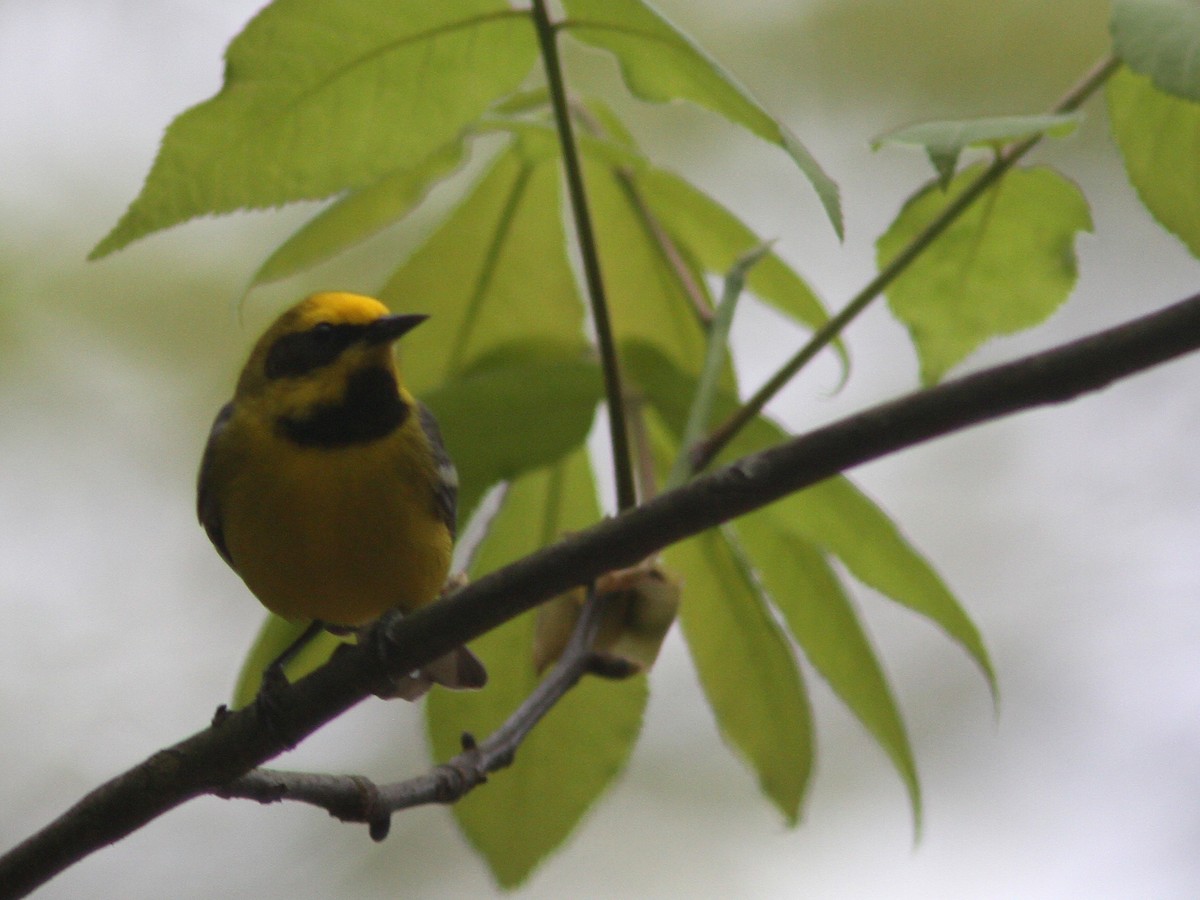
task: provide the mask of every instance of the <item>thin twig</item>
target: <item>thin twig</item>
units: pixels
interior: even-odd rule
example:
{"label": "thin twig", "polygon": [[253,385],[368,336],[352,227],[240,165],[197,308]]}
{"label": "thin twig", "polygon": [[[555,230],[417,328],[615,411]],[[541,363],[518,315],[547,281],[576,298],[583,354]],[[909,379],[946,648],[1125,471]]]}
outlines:
{"label": "thin twig", "polygon": [[557,45],[557,29],[550,19],[545,0],[533,0],[531,11],[540,47],[561,147],[568,192],[592,315],[592,320],[604,378],[618,510],[631,509],[637,501],[625,416],[620,371],[598,252],[564,81]]}
{"label": "thin twig", "polygon": [[63,815],[0,858],[0,898],[21,897],[83,857],[130,834],[163,813],[200,794],[211,793],[292,746],[379,689],[554,596],[620,568],[632,566],[672,544],[761,507],[847,469],[946,434],[1020,411],[1068,400],[1200,348],[1200,294],[1152,314],[1044,352],[971,374],[872,408],[736,461],[484,576],[453,594],[406,617],[387,615],[374,627],[374,638],[340,651],[324,666],[274,695],[272,723],[264,723],[253,706],[221,716],[212,726],[158,753],[88,794]]}
{"label": "thin twig", "polygon": [[[693,472],[703,471],[741,430],[752,421],[791,379],[824,348],[841,334],[845,327],[883,293],[885,289],[923,253],[925,249],[996,183],[1019,160],[1041,141],[1042,135],[1034,135],[1011,144],[928,225],[919,233],[865,286],[840,311],[813,334],[808,342],[723,423],[690,451]],[[1054,114],[1074,111],[1104,84],[1121,63],[1116,57],[1109,57],[1099,63],[1053,107]]]}

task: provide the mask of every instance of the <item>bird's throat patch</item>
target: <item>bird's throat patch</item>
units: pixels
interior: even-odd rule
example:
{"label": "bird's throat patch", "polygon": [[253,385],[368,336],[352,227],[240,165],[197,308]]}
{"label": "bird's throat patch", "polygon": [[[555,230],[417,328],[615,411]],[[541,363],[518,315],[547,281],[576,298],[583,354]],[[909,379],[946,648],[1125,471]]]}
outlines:
{"label": "bird's throat patch", "polygon": [[298,445],[306,447],[330,448],[369,443],[387,436],[403,424],[410,413],[409,407],[400,396],[394,376],[383,367],[370,367],[355,372],[348,380],[345,393],[339,402],[318,405],[303,417],[285,417],[278,420],[277,429],[281,436]]}

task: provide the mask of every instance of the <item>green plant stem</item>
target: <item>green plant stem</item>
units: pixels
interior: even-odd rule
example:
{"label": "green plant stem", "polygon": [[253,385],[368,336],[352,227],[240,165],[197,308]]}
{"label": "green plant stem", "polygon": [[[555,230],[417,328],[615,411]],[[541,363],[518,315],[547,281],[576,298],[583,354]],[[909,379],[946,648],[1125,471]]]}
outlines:
{"label": "green plant stem", "polygon": [[[832,318],[813,334],[809,341],[790,359],[741,407],[690,451],[693,475],[705,469],[741,430],[762,411],[766,404],[818,353],[839,336],[845,327],[869,305],[952,224],[975,202],[1000,180],[1011,167],[1041,141],[1042,135],[1035,135],[1008,145],[982,173],[934,220],[904,248]],[[1052,112],[1063,113],[1074,111],[1104,84],[1120,65],[1118,57],[1110,56],[1099,63],[1055,105]]]}
{"label": "green plant stem", "polygon": [[625,511],[636,505],[636,494],[619,365],[595,239],[556,41],[557,31],[548,14],[545,0],[533,0],[531,11],[538,38],[561,146],[566,180],[592,315],[592,320],[604,378],[618,508]]}
{"label": "green plant stem", "polygon": [[727,357],[729,336],[736,306],[743,290],[748,272],[770,251],[771,243],[763,243],[739,257],[726,275],[723,294],[708,327],[706,356],[684,431],[680,452],[665,483],[665,489],[672,489],[685,483],[692,473],[691,460],[687,448],[700,441],[709,420],[721,373]]}

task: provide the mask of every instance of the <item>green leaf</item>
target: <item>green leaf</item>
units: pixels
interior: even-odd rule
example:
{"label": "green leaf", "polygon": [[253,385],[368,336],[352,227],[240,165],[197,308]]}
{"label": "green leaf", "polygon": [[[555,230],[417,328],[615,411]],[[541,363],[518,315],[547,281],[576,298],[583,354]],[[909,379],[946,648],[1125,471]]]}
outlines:
{"label": "green leaf", "polygon": [[[698,373],[705,353],[705,336],[695,298],[689,295],[675,263],[664,255],[628,178],[603,159],[584,155],[583,166],[600,255],[601,267],[613,325],[618,341],[638,339],[654,344],[682,369]],[[692,284],[702,284],[703,280],[698,272],[689,269]]]}
{"label": "green leaf", "polygon": [[670,569],[681,577],[684,588],[679,617],[703,689],[717,720],[722,736],[758,776],[760,788],[792,825],[798,820],[801,803],[811,772],[813,753],[809,703],[790,644],[771,615],[744,562],[720,530],[712,530],[669,548],[664,555]]}
{"label": "green leaf", "polygon": [[[634,179],[647,204],[678,245],[685,248],[707,272],[723,274],[731,269],[740,255],[762,244],[763,240],[728,210],[696,187],[676,175],[646,165],[635,173]],[[770,252],[749,273],[745,286],[756,296],[814,329],[823,326],[829,317],[813,290],[775,252]]]}
{"label": "green leaf", "polygon": [[[636,141],[623,122],[606,102],[594,97],[590,97],[580,105],[574,107],[575,117],[579,119],[586,135],[607,140],[631,151],[636,151]],[[586,115],[580,115],[580,109],[586,110]]]}
{"label": "green leaf", "polygon": [[924,147],[939,177],[939,184],[944,189],[949,185],[963,149],[974,146],[991,146],[997,148],[1009,142],[1044,134],[1062,136],[1072,132],[1082,119],[1082,113],[1076,113],[994,117],[964,120],[926,122],[896,129],[872,141],[872,148],[878,150],[883,144],[910,144]]}
{"label": "green leaf", "polygon": [[[268,613],[249,651],[236,681],[232,702],[233,709],[240,709],[254,701],[261,685],[264,669],[279,657],[308,627],[308,622],[291,622]],[[315,670],[325,663],[342,643],[354,640],[353,636],[339,637],[324,631],[309,641],[283,668],[289,681],[294,681]]]}
{"label": "green leaf", "polygon": [[536,61],[536,45],[526,12],[512,9],[504,0],[457,0],[453,3],[428,3],[421,0],[360,0],[351,4],[332,4],[324,0],[278,0],[261,11],[228,47],[224,87],[217,95],[180,115],[169,127],[143,189],[117,225],[92,252],[93,258],[105,255],[142,236],[196,216],[326,197],[343,190],[362,187],[393,171],[414,165],[454,138],[493,103],[517,89]]}
{"label": "green leaf", "polygon": [[379,295],[392,309],[427,311],[433,317],[419,330],[424,345],[403,360],[406,379],[418,395],[466,369],[472,361],[499,346],[520,340],[539,339],[578,343],[583,333],[584,310],[568,261],[562,220],[560,175],[552,148],[550,157],[531,131],[503,152],[460,206],[391,277]]}
{"label": "green leaf", "polygon": [[908,789],[914,813],[919,828],[921,805],[919,782],[909,740],[900,713],[879,662],[855,610],[822,552],[778,523],[771,510],[739,518],[735,528],[741,544],[777,609],[782,613],[794,638],[798,641],[810,662],[866,727],[889,756]]}
{"label": "green leaf", "polygon": [[[730,529],[713,529],[664,550],[667,575],[682,586],[679,619],[703,689],[724,740],[758,776],[760,788],[791,824],[795,824],[812,769],[813,737],[808,697],[789,641],[770,614],[764,597]],[[643,420],[650,449],[660,470],[665,470],[679,451],[679,437],[691,392],[674,396],[671,406],[683,408],[674,427],[667,424],[656,406],[646,410]]]}
{"label": "green leaf", "polygon": [[[491,776],[487,784],[454,805],[454,814],[467,837],[485,858],[500,885],[510,888],[520,884],[540,861],[563,842],[590,807],[624,767],[639,732],[647,697],[646,678],[637,677],[618,682],[585,678],[537,725],[518,751],[513,765]],[[533,690],[538,681],[531,665],[535,611],[485,635],[471,646],[489,668],[490,680],[486,690],[475,693],[432,690],[427,702],[428,725],[435,758],[443,761],[458,753],[464,730],[482,739],[494,731]],[[484,573],[534,550],[568,530],[584,527],[598,518],[594,489],[585,453],[580,451],[553,469],[528,474],[513,485],[482,546],[474,570]]]}
{"label": "green leaf", "polygon": [[568,16],[562,28],[579,41],[612,53],[632,94],[650,102],[685,100],[709,109],[789,153],[812,184],[839,237],[844,234],[838,189],[801,142],[757,103],[727,72],[665,19],[639,0],[562,0]]}
{"label": "green leaf", "polygon": [[499,102],[492,107],[491,112],[501,116],[517,116],[537,110],[546,110],[550,102],[549,91],[547,85],[540,85],[531,89],[519,91]]}
{"label": "green leaf", "polygon": [[496,348],[462,373],[423,395],[423,399],[437,417],[447,448],[458,469],[460,522],[467,521],[483,493],[495,484],[556,461],[584,444],[603,391],[598,367],[580,338],[572,344],[529,339]]}
{"label": "green leaf", "polygon": [[1113,5],[1111,24],[1116,54],[1133,70],[1150,78],[1158,88],[1166,93],[1194,101],[1200,101],[1200,8],[1194,0],[1116,0]]}
{"label": "green leaf", "polygon": [[1200,149],[1200,104],[1165,94],[1155,88],[1150,79],[1126,69],[1120,69],[1107,84],[1107,99],[1112,130],[1123,157],[1128,174],[1142,201],[1157,221],[1181,239],[1195,256],[1200,256]]}
{"label": "green leaf", "polygon": [[437,150],[416,166],[389,173],[367,187],[351,192],[315,216],[272,253],[251,279],[250,287],[287,277],[331,257],[370,236],[403,217],[423,199],[431,186],[460,167],[464,159],[465,148],[460,140]]}
{"label": "green leaf", "polygon": [[[1040,168],[1013,170],[953,224],[887,289],[891,310],[908,328],[920,357],[922,382],[932,384],[989,338],[1026,329],[1044,321],[1068,297],[1077,277],[1074,243],[1076,232],[1092,228],[1087,202],[1078,188],[1053,170]],[[931,185],[911,198],[877,244],[878,265],[882,268],[938,215],[983,169],[978,164],[959,173],[945,192]]]}
{"label": "green leaf", "polygon": [[[671,433],[670,447],[664,450],[666,466],[674,461],[678,446],[686,429],[694,398],[697,392],[698,376],[681,368],[663,352],[661,348],[650,341],[631,339],[620,346],[624,372],[631,386],[636,388],[656,410]],[[753,420],[727,451],[740,454],[763,448],[787,436],[777,426],[760,417]],[[712,399],[712,413],[719,420],[732,412],[736,405],[736,396],[730,384],[721,384],[714,393]]]}
{"label": "green leaf", "polygon": [[994,695],[997,691],[995,674],[978,630],[928,562],[909,544],[889,517],[847,479],[839,476],[787,497],[768,508],[773,523],[778,527],[838,558],[857,580],[936,623],[970,655],[983,672]]}
{"label": "green leaf", "polygon": [[[602,255],[607,292],[614,303],[652,291],[654,308],[668,312],[678,324],[661,335],[666,345],[697,369],[705,340],[703,319],[714,306],[703,274],[726,275],[742,256],[765,242],[722,205],[676,175],[654,168],[624,135],[614,139],[581,133],[578,139],[588,177],[589,198]],[[764,301],[815,329],[829,318],[813,291],[776,253],[770,251],[748,274],[746,286]],[[524,140],[558,140],[550,124],[506,121],[488,123],[488,127],[519,135]],[[656,332],[646,304],[638,302],[622,309],[619,325],[632,318],[633,332],[651,338]],[[599,121],[606,117],[590,104],[589,111]]]}
{"label": "green leaf", "polygon": [[[777,527],[837,558],[857,580],[936,623],[971,655],[986,677],[994,695],[997,687],[989,658],[978,631],[949,590],[921,555],[908,543],[888,516],[844,477],[835,477],[776,502],[767,509]],[[632,342],[622,348],[626,374],[644,395],[672,435],[664,454],[671,460],[688,416],[688,399],[694,394],[694,378],[672,366],[671,362],[651,344]],[[758,416],[725,451],[730,457],[752,452],[785,440],[788,434],[764,417]],[[714,399],[717,413],[733,408],[733,397],[720,391]]]}

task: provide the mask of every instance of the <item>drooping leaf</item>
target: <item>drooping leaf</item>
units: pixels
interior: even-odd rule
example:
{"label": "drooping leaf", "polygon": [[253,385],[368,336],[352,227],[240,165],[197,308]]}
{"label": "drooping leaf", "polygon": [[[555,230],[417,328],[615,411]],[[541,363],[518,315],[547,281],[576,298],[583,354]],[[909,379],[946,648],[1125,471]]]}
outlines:
{"label": "drooping leaf", "polygon": [[797,821],[812,766],[812,727],[807,695],[790,644],[770,614],[749,571],[721,530],[714,529],[669,548],[664,555],[670,569],[679,576],[684,586],[679,618],[703,689],[725,740],[757,775],[761,789],[791,825]]}
{"label": "drooping leaf", "polygon": [[735,527],[742,545],[776,607],[782,613],[790,631],[814,667],[866,727],[889,756],[909,791],[916,822],[920,822],[921,804],[919,782],[908,736],[887,679],[851,602],[823,554],[810,543],[779,526],[770,510],[740,518]]}
{"label": "drooping leaf", "polygon": [[464,160],[464,146],[460,140],[439,149],[416,166],[395,171],[361,189],[350,192],[309,221],[271,254],[251,279],[250,287],[287,277],[331,257],[400,219],[422,200],[432,185],[457,169]]}
{"label": "drooping leaf", "polygon": [[1114,0],[1111,22],[1115,49],[1122,61],[1136,72],[1149,77],[1160,90],[1168,94],[1194,101],[1200,101],[1200,6],[1192,0]]}
{"label": "drooping leaf", "polygon": [[512,480],[524,472],[553,463],[584,444],[603,392],[598,368],[580,339],[573,343],[529,339],[498,347],[474,361],[469,368],[423,395],[423,400],[437,416],[447,448],[458,469],[460,521],[467,521],[483,493],[497,482]]}
{"label": "drooping leaf", "polygon": [[[845,477],[834,477],[776,502],[768,508],[773,523],[797,539],[819,548],[828,556],[837,557],[857,580],[931,620],[963,647],[981,669],[995,695],[995,674],[977,629],[932,567],[907,541],[888,516]],[[678,369],[650,343],[632,342],[622,347],[626,373],[656,411],[672,435],[665,453],[674,453],[688,415],[687,401],[694,391],[694,377]],[[759,416],[732,442],[721,458],[729,458],[755,451],[787,439],[786,433],[767,418]],[[715,402],[717,412],[734,408],[733,396],[718,391]]]}
{"label": "drooping leaf", "polygon": [[561,215],[560,177],[554,145],[538,141],[533,131],[517,140],[499,156],[472,191],[420,248],[392,275],[379,296],[395,310],[430,312],[432,318],[419,330],[424,345],[404,358],[405,377],[418,395],[463,370],[488,350],[515,341],[538,338],[573,343],[582,340],[584,311],[568,261]]}
{"label": "drooping leaf", "polygon": [[389,172],[415,164],[450,141],[494,102],[517,88],[536,62],[536,42],[525,13],[500,0],[458,0],[454,3],[427,3],[420,0],[360,0],[351,4],[331,4],[323,0],[278,0],[263,9],[228,46],[224,87],[217,95],[180,115],[169,127],[143,189],[117,225],[92,252],[93,257],[105,255],[142,236],[199,215],[323,198],[344,190],[364,187]]}
{"label": "drooping leaf", "polygon": [[[932,384],[989,338],[1021,331],[1045,320],[1067,297],[1077,277],[1074,241],[1078,231],[1092,229],[1087,202],[1077,187],[1051,169],[1042,167],[1012,171],[943,233],[888,289],[888,301],[895,315],[907,326],[919,354],[923,384]],[[979,164],[962,171],[944,192],[931,185],[910,198],[886,233],[877,240],[877,257],[881,269],[932,221],[981,171]]]}
{"label": "drooping leaf", "polygon": [[[758,778],[760,788],[791,825],[796,822],[811,771],[813,755],[813,734],[807,693],[789,641],[770,614],[764,597],[730,529],[715,528],[663,550],[666,574],[683,588],[678,614],[698,676],[723,738]],[[682,421],[672,428],[653,405],[641,410],[641,431],[659,471],[665,473],[678,453]],[[689,396],[676,396],[674,405],[688,407]]]}
{"label": "drooping leaf", "polygon": [[994,695],[997,690],[994,671],[978,630],[941,579],[928,563],[907,541],[889,517],[846,478],[834,477],[779,501],[768,508],[773,523],[840,560],[857,580],[935,623],[970,655],[983,672]]}
{"label": "drooping leaf", "polygon": [[[454,814],[467,837],[485,858],[499,883],[507,888],[520,884],[541,860],[563,842],[589,808],[623,768],[639,732],[648,692],[644,676],[615,682],[592,678],[583,680],[538,724],[517,752],[513,766],[491,775],[488,784],[454,805]],[[513,485],[477,556],[474,571],[482,574],[534,550],[567,531],[593,523],[598,515],[593,484],[585,453],[580,451],[552,468],[525,475]],[[429,732],[436,760],[443,761],[458,753],[461,734],[467,730],[481,740],[496,729],[537,685],[532,656],[535,612],[530,612],[486,635],[471,645],[488,667],[490,680],[487,690],[475,693],[432,691],[427,700]]]}
{"label": "drooping leaf", "polygon": [[940,187],[946,188],[952,179],[960,156],[964,149],[975,146],[988,146],[999,147],[1008,142],[1043,134],[1062,136],[1072,132],[1082,119],[1082,113],[1073,113],[994,117],[963,120],[925,122],[900,128],[883,135],[872,142],[872,148],[877,149],[885,144],[909,144],[924,147],[938,175]]}
{"label": "drooping leaf", "polygon": [[563,30],[578,40],[614,54],[626,83],[633,95],[651,102],[685,100],[711,110],[789,153],[813,186],[839,237],[844,234],[838,189],[801,142],[777,120],[769,115],[727,72],[670,23],[639,0],[564,0],[563,5],[568,14]]}
{"label": "drooping leaf", "polygon": [[1195,256],[1200,256],[1200,150],[1200,104],[1168,95],[1155,88],[1150,79],[1126,69],[1114,73],[1107,86],[1108,106],[1112,130],[1122,154],[1127,172],[1142,201],[1158,222],[1181,239]]}

